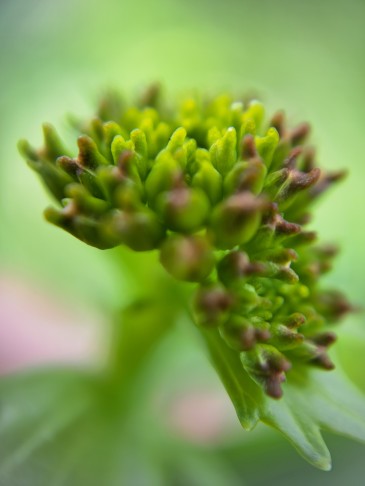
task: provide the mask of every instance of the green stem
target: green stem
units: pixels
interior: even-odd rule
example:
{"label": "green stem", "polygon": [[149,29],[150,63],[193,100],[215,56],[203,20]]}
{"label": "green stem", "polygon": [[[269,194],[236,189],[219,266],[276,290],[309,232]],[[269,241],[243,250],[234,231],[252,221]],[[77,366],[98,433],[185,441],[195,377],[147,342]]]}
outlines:
{"label": "green stem", "polygon": [[112,340],[108,368],[108,379],[117,387],[124,389],[127,384],[131,385],[136,379],[140,371],[144,367],[149,355],[173,326],[177,319],[184,310],[184,286],[176,282],[164,271],[159,262],[157,252],[136,253],[124,248],[119,248],[113,254],[115,263],[120,269],[121,277],[127,281],[128,304],[117,312],[114,317]]}

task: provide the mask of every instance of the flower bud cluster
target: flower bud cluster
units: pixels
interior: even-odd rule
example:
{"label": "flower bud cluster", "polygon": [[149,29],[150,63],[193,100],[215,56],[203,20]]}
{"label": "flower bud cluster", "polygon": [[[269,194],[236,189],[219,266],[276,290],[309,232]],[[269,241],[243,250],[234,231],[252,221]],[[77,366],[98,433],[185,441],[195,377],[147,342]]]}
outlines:
{"label": "flower bud cluster", "polygon": [[206,328],[218,328],[224,344],[239,353],[242,365],[256,383],[260,384],[268,395],[278,399],[282,393],[281,384],[290,368],[298,363],[329,369],[334,367],[326,351],[336,338],[329,327],[350,309],[342,294],[322,290],[318,282],[321,275],[330,269],[335,249],[316,245],[316,233],[303,229],[309,220],[312,203],[334,182],[342,178],[342,173],[322,173],[316,166],[315,152],[306,142],[310,127],[304,123],[293,129],[287,128],[283,112],[278,112],[269,122],[265,120],[264,106],[256,100],[246,104],[227,95],[201,100],[194,98],[185,99],[175,108],[166,105],[155,90],[151,90],[133,105],[128,105],[119,95],[111,94],[103,99],[96,116],[88,123],[74,122],[80,134],[77,140],[78,154],[72,154],[63,144],[52,125],[44,125],[44,148],[35,151],[26,141],[20,142],[20,150],[60,205],[46,210],[46,219],[90,245],[103,249],[125,245],[136,251],[159,250],[161,264],[175,279],[197,283],[193,309],[197,324]]}

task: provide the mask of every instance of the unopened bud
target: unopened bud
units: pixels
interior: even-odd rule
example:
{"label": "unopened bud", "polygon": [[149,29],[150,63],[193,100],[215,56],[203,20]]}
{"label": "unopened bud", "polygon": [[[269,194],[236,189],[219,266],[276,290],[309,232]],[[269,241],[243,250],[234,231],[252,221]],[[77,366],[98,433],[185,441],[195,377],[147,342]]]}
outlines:
{"label": "unopened bud", "polygon": [[266,393],[273,398],[280,398],[282,395],[281,383],[285,380],[285,373],[289,370],[291,366],[288,360],[273,346],[265,344],[259,344],[251,351],[241,353],[241,360],[244,367],[253,380],[263,387]]}
{"label": "unopened bud", "polygon": [[239,191],[250,191],[254,194],[259,194],[262,189],[267,171],[266,167],[263,163],[260,158],[257,157],[247,162],[240,162],[236,164],[226,176],[224,182],[224,191],[225,195],[229,195]]}
{"label": "unopened bud", "polygon": [[264,161],[268,169],[270,167],[273,157],[274,153],[279,142],[279,135],[275,128],[270,128],[267,133],[265,137],[256,137],[255,141],[258,152]]}
{"label": "unopened bud", "polygon": [[153,166],[145,182],[145,189],[149,203],[153,208],[157,197],[161,192],[167,191],[173,188],[176,182],[182,176],[181,168],[179,164],[170,153],[167,151],[160,155],[158,159]]}
{"label": "unopened bud", "polygon": [[315,184],[318,180],[320,176],[320,170],[316,168],[307,173],[301,172],[294,169],[290,170],[288,177],[278,192],[275,199],[283,210],[288,207],[292,201],[293,196],[297,195],[301,191],[307,189]]}
{"label": "unopened bud", "polygon": [[160,260],[165,269],[174,277],[180,280],[195,282],[199,282],[203,280],[210,274],[213,269],[215,261],[212,249],[205,237],[197,235],[190,236],[170,235],[164,242],[161,247]]}
{"label": "unopened bud", "polygon": [[165,234],[164,229],[153,212],[147,208],[141,208],[140,210],[134,211],[115,211],[110,219],[105,226],[105,233],[113,238],[118,240],[119,244],[124,244],[133,250],[138,251],[147,251],[155,249],[159,246]]}
{"label": "unopened bud", "polygon": [[247,109],[243,115],[243,120],[246,121],[252,121],[254,125],[255,129],[255,132],[259,130],[262,124],[265,113],[265,110],[263,104],[257,100],[252,100],[249,105]]}
{"label": "unopened bud", "polygon": [[212,205],[216,204],[222,197],[222,177],[220,173],[212,166],[210,162],[205,162],[200,165],[200,167],[193,177],[192,180],[192,187],[198,188],[205,192],[209,199]]}
{"label": "unopened bud", "polygon": [[44,147],[43,154],[50,162],[54,162],[56,158],[62,155],[68,155],[68,150],[64,146],[54,127],[48,123],[44,123],[43,125]]}
{"label": "unopened bud", "polygon": [[204,192],[198,189],[192,189],[185,187],[178,187],[173,190],[161,193],[156,201],[156,210],[157,212],[168,229],[184,233],[191,233],[196,231],[202,227],[208,216],[210,208],[209,202]]}
{"label": "unopened bud", "polygon": [[255,346],[257,342],[262,342],[268,340],[270,336],[269,330],[259,329],[248,320],[238,315],[231,315],[228,319],[222,326],[220,330],[222,336],[228,345],[233,349],[240,352],[250,350]]}
{"label": "unopened bud", "polygon": [[61,156],[56,161],[56,165],[58,166],[68,174],[76,181],[81,183],[92,195],[99,198],[104,199],[105,195],[100,181],[93,171],[85,168],[80,165],[77,159],[73,159],[66,156]]}
{"label": "unopened bud", "polygon": [[230,310],[234,302],[231,294],[222,286],[218,284],[212,284],[199,288],[195,297],[194,303],[194,307],[197,323],[204,327],[215,327],[220,325],[228,318]]}
{"label": "unopened bud", "polygon": [[79,149],[78,160],[81,166],[92,169],[96,169],[97,167],[110,164],[107,160],[99,151],[93,139],[86,135],[83,135],[78,138],[77,142]]}
{"label": "unopened bud", "polygon": [[289,327],[282,324],[272,324],[270,328],[271,335],[270,344],[274,346],[281,351],[285,350],[289,350],[294,348],[299,345],[304,341],[304,336]]}
{"label": "unopened bud", "polygon": [[256,147],[255,140],[254,136],[250,134],[247,134],[242,138],[241,143],[241,158],[245,161],[247,161],[256,157],[258,157],[258,153]]}
{"label": "unopened bud", "polygon": [[229,127],[223,137],[219,139],[211,146],[210,151],[212,163],[215,168],[224,176],[227,174],[237,161],[237,138],[236,131],[233,127]]}
{"label": "unopened bud", "polygon": [[310,125],[307,123],[302,123],[296,127],[289,132],[288,137],[290,141],[290,142],[293,146],[301,144],[305,141],[308,136],[310,132]]}
{"label": "unopened bud", "polygon": [[250,192],[242,192],[242,193],[231,196],[215,208],[212,214],[210,228],[213,236],[214,242],[219,248],[224,248],[228,249],[249,241],[256,232],[260,224],[262,212],[266,205],[264,200],[253,196]]}
{"label": "unopened bud", "polygon": [[55,164],[43,159],[36,160],[28,159],[28,164],[41,178],[43,182],[52,195],[59,201],[65,197],[65,189],[67,185],[73,182],[73,178],[62,170],[57,166]]}
{"label": "unopened bud", "polygon": [[217,270],[219,279],[227,286],[234,284],[234,282],[245,277],[248,277],[256,273],[260,274],[262,270],[262,266],[260,264],[252,263],[249,260],[247,254],[241,251],[233,251],[230,252],[220,260],[217,266]]}

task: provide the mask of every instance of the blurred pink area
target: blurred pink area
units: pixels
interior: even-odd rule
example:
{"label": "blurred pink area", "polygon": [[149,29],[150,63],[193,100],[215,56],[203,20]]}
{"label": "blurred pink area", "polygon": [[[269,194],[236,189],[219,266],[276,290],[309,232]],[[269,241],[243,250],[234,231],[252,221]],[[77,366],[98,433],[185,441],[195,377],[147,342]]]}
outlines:
{"label": "blurred pink area", "polygon": [[0,275],[0,374],[6,374],[25,368],[49,364],[69,363],[84,366],[94,366],[101,363],[105,349],[102,344],[106,339],[101,320],[98,316],[90,315],[77,308],[73,308],[33,282],[3,271]]}
{"label": "blurred pink area", "polygon": [[[49,291],[34,282],[4,271],[0,275],[0,375],[6,374],[45,365],[69,364],[85,367],[101,367],[105,362],[109,337],[105,323],[100,316],[88,313],[63,301]],[[208,390],[187,390],[180,396],[166,396],[167,413],[166,417],[170,426],[179,436],[196,443],[209,444],[220,442],[221,438],[231,433],[236,422],[232,408],[224,393]]]}
{"label": "blurred pink area", "polygon": [[209,444],[220,443],[223,437],[231,437],[234,430],[236,430],[237,420],[232,407],[224,392],[220,393],[216,390],[191,390],[190,392],[177,397],[172,401],[169,413],[169,418],[170,426],[182,437],[193,442],[203,444]]}

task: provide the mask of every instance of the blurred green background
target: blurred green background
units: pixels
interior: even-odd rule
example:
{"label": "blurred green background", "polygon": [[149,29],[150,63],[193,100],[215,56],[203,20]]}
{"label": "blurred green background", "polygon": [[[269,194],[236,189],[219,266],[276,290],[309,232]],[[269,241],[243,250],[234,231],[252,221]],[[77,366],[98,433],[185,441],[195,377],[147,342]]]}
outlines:
{"label": "blurred green background", "polygon": [[[326,278],[341,288],[360,306],[364,302],[365,234],[363,221],[365,204],[364,116],[365,110],[365,2],[361,0],[254,1],[176,0],[91,2],[86,0],[1,0],[0,5],[0,154],[0,271],[15,273],[39,285],[44,285],[80,306],[94,306],[96,310],[118,303],[120,297],[114,269],[107,254],[88,247],[44,223],[41,214],[49,200],[33,173],[23,163],[16,149],[16,141],[23,136],[40,146],[41,140],[40,124],[46,120],[65,128],[65,112],[91,115],[94,101],[102,87],[115,86],[132,93],[152,81],[161,81],[169,94],[195,88],[207,92],[222,90],[256,93],[271,109],[284,108],[293,123],[308,120],[313,126],[312,142],[317,146],[320,165],[329,169],[348,168],[350,177],[318,206],[312,227],[320,230],[323,239],[338,242],[343,249],[334,271]],[[286,443],[273,433],[261,431],[240,443],[236,441],[229,449],[227,462],[242,478],[242,484],[254,485],[275,484],[300,484],[363,485],[365,470],[363,461],[365,447],[335,438],[328,438],[334,461],[334,471],[328,475],[316,471],[302,461]],[[363,314],[347,320],[341,332],[339,355],[349,374],[365,391],[364,362],[365,330]],[[178,370],[185,373],[189,366],[172,357]],[[198,360],[205,374],[212,380],[208,366]]]}

